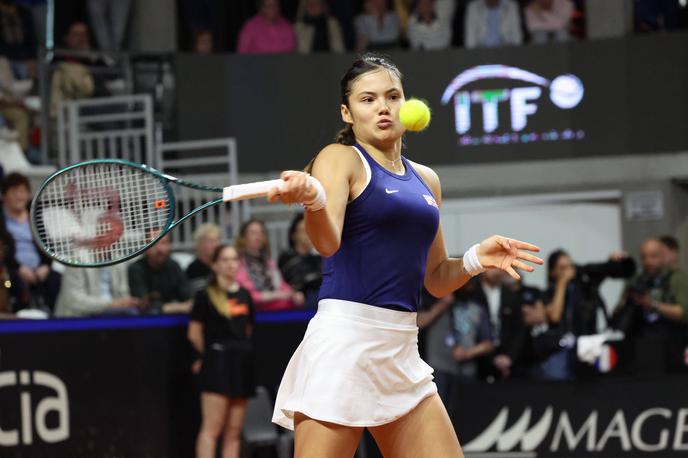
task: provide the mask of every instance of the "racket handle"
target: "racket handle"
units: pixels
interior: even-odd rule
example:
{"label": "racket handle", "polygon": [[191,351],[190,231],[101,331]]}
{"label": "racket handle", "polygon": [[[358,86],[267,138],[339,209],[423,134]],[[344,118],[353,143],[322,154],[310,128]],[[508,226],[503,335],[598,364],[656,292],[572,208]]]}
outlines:
{"label": "racket handle", "polygon": [[228,186],[223,189],[223,199],[225,202],[249,199],[267,196],[269,190],[275,187],[281,187],[285,181],[278,179],[274,180],[270,180],[243,184]]}

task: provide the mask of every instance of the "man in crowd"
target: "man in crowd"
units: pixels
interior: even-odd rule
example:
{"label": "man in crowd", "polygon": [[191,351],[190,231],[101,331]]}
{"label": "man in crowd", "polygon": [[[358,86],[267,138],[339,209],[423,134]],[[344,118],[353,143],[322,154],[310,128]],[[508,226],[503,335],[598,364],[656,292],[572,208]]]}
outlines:
{"label": "man in crowd", "polygon": [[166,235],[146,251],[144,257],[133,264],[129,268],[129,284],[132,296],[139,298],[143,301],[142,307],[149,313],[189,313],[191,306],[189,283],[178,263],[171,259],[171,242],[168,234]]}

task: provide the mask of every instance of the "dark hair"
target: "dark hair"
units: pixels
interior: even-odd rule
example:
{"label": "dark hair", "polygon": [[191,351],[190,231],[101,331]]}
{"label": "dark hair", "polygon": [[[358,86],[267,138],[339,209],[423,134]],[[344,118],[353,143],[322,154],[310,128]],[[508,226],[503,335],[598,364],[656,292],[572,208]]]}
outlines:
{"label": "dark hair", "polygon": [[548,256],[547,263],[547,274],[548,282],[551,284],[553,280],[552,275],[553,277],[553,272],[557,265],[560,259],[565,256],[569,256],[569,254],[562,249],[557,249]]}
{"label": "dark hair", "polygon": [[300,212],[295,215],[291,222],[288,233],[288,241],[290,248],[294,248],[295,244],[293,240],[293,236],[299,223],[304,220],[305,216],[303,212]]}
{"label": "dark hair", "polygon": [[[350,67],[342,77],[340,81],[340,86],[341,104],[349,107],[349,98],[353,84],[360,77],[370,72],[383,69],[393,74],[402,82],[403,75],[391,59],[383,55],[372,53],[365,53],[352,63]],[[335,137],[335,143],[346,145],[354,145],[356,141],[352,126],[352,124],[347,123],[342,130],[338,131]],[[310,173],[312,169],[315,158],[313,158],[303,170]]]}
{"label": "dark hair", "polygon": [[264,221],[259,219],[253,218],[244,223],[240,228],[239,234],[235,242],[235,247],[240,255],[244,251],[245,247],[245,239],[247,230],[250,225],[256,223],[260,225],[266,237],[265,245],[261,251],[261,255],[267,260],[270,256],[269,240],[267,238],[267,229]]}
{"label": "dark hair", "polygon": [[232,245],[228,244],[219,244],[214,251],[212,255],[211,259],[213,263],[217,262],[223,250],[227,248],[233,248],[236,252],[236,247]]}
{"label": "dark hair", "polygon": [[659,241],[667,248],[672,251],[678,252],[680,247],[678,241],[674,236],[670,235],[663,235],[658,238]]}
{"label": "dark hair", "polygon": [[6,176],[4,178],[0,187],[2,195],[5,195],[9,189],[20,186],[25,186],[31,192],[31,187],[29,179],[25,176],[17,172],[13,172]]}

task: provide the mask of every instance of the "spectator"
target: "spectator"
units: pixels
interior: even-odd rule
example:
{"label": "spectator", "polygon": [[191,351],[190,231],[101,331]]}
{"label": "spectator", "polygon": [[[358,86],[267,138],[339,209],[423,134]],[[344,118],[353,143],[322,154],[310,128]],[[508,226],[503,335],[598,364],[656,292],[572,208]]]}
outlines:
{"label": "spectator", "polygon": [[[86,65],[96,63],[83,56],[74,56],[66,59],[58,64],[51,81],[51,107],[50,111],[51,117],[56,117],[60,103],[64,101],[73,100],[90,97],[95,91],[95,80]],[[64,37],[65,46],[69,49],[80,52],[91,50],[88,28],[84,22],[76,21],[70,25]]]}
{"label": "spectator", "polygon": [[192,295],[206,286],[208,280],[212,274],[212,258],[217,248],[220,244],[220,228],[214,224],[209,223],[199,226],[194,232],[193,237],[195,244],[196,257],[189,265],[186,270],[186,277],[189,281]]}
{"label": "spectator", "polygon": [[484,305],[476,302],[474,293],[469,289],[457,291],[457,300],[451,308],[452,324],[452,333],[448,343],[452,348],[452,356],[458,364],[458,382],[476,382],[479,378],[479,360],[494,352],[495,348],[493,343],[494,335],[490,325],[490,318]]}
{"label": "spectator", "polygon": [[331,52],[340,53],[344,52],[344,44],[342,32],[339,24],[337,20],[330,16],[326,4],[324,0],[303,0],[295,27],[297,46],[298,51],[305,54],[315,52]]}
{"label": "spectator", "polygon": [[364,12],[356,17],[354,22],[357,38],[357,51],[372,50],[381,50],[395,48],[399,45],[400,33],[400,26],[399,19],[395,12],[389,9],[386,0],[366,0],[364,4]]}
{"label": "spectator", "polygon": [[665,267],[674,272],[679,270],[679,262],[680,252],[678,240],[674,237],[670,235],[666,235],[659,237],[660,242],[661,242],[665,249]]}
{"label": "spectator", "polygon": [[440,18],[435,12],[435,0],[419,0],[413,15],[409,18],[408,27],[408,39],[413,50],[439,50],[448,48],[451,42],[451,25],[450,21]]}
{"label": "spectator", "polygon": [[342,30],[346,49],[349,50],[354,49],[355,45],[355,33],[353,21],[354,15],[354,7],[352,2],[344,2],[337,0],[328,0],[329,11],[331,15],[337,19]]}
{"label": "spectator", "polygon": [[213,53],[213,36],[211,31],[207,29],[198,29],[193,32],[193,50],[196,54],[203,55],[209,55]]}
{"label": "spectator", "polygon": [[74,317],[107,314],[138,314],[138,308],[141,304],[141,300],[130,296],[127,274],[127,264],[122,263],[111,266],[87,269],[83,268],[67,267],[62,275],[62,286],[57,301],[55,315],[59,317]]}
{"label": "spectator", "polygon": [[87,5],[95,37],[100,50],[109,51],[118,51],[122,49],[125,39],[125,35],[127,28],[131,3],[131,0],[87,0]]}
{"label": "spectator", "polygon": [[170,257],[171,249],[170,235],[166,235],[146,251],[144,257],[129,266],[129,284],[132,296],[142,299],[142,305],[148,313],[187,313],[191,310],[190,290],[188,282],[179,264]]}
{"label": "spectator", "polygon": [[424,343],[424,359],[434,370],[433,374],[440,398],[448,408],[452,403],[452,396],[460,374],[458,366],[452,354],[454,338],[452,331],[452,315],[450,311],[451,307],[455,301],[455,296],[451,294],[439,299],[431,296],[425,289],[421,297],[420,306],[417,316],[417,326],[423,331]]}
{"label": "spectator", "polygon": [[467,7],[465,19],[465,46],[470,49],[478,47],[497,47],[507,45],[520,45],[523,39],[518,5],[512,0],[474,0]]}
{"label": "spectator", "polygon": [[666,250],[659,239],[651,238],[643,242],[640,249],[642,272],[630,282],[627,287],[620,305],[614,312],[615,323],[633,343],[633,351],[635,355],[635,369],[639,372],[673,372],[685,367],[683,358],[688,339],[688,277],[682,271],[672,271],[666,267]]}
{"label": "spectator", "polygon": [[313,247],[305,228],[304,213],[299,213],[292,221],[289,231],[289,249],[281,254],[278,261],[279,267],[284,279],[295,290],[303,293],[306,307],[317,307],[319,290],[322,280],[322,258]]}
{"label": "spectator", "polygon": [[527,340],[527,331],[522,318],[522,304],[521,297],[513,291],[513,289],[505,285],[503,272],[498,269],[490,269],[479,276],[472,297],[474,302],[484,307],[490,322],[495,344],[492,352],[483,360],[485,376],[489,378],[495,377],[507,379],[514,374],[520,375],[523,371],[523,357]]}
{"label": "spectator", "polygon": [[17,269],[13,267],[14,261],[14,241],[9,233],[0,230],[0,317],[5,316],[11,316],[19,310],[28,307],[29,303],[29,292],[18,273]]}
{"label": "spectator", "polygon": [[303,305],[305,296],[299,291],[294,291],[282,277],[276,263],[270,256],[266,229],[264,224],[261,220],[252,219],[242,225],[236,243],[236,247],[240,257],[241,263],[237,279],[241,286],[250,291],[257,310],[262,311],[284,310]]}
{"label": "spectator", "polygon": [[[5,129],[5,140],[12,141],[17,141],[29,160],[33,163],[40,163],[40,152],[30,146],[30,134],[34,116],[41,104],[32,105],[29,100],[37,97],[26,97],[33,85],[31,80],[18,81],[12,71],[10,62],[4,57],[0,55],[0,127]],[[8,130],[11,125],[12,130]]]}
{"label": "spectator", "polygon": [[255,394],[251,337],[255,321],[254,316],[255,309],[249,292],[241,287],[237,281],[236,276],[239,266],[239,260],[236,250],[232,246],[222,245],[217,248],[212,258],[214,278],[206,288],[196,293],[188,331],[189,340],[202,357],[192,367],[193,372],[200,373],[201,399],[203,420],[196,444],[196,457],[201,458],[211,458],[215,456],[218,437],[223,436],[223,447],[222,456],[228,458],[239,458],[241,434],[247,399]]}
{"label": "spectator", "polygon": [[575,363],[572,350],[577,336],[597,333],[597,315],[600,310],[606,317],[606,307],[599,293],[599,286],[605,278],[627,278],[633,275],[636,263],[623,252],[612,253],[609,260],[605,263],[575,266],[570,256],[562,250],[557,250],[550,255],[548,261],[548,290],[543,294],[549,329],[535,338],[535,349],[542,362],[534,370],[533,377],[554,380],[572,379],[575,375]]}
{"label": "spectator", "polygon": [[681,7],[680,0],[635,0],[635,12],[636,28],[638,32],[643,33],[654,32],[664,30],[673,30],[681,27]]}
{"label": "spectator", "polygon": [[294,31],[291,24],[283,17],[280,14],[280,4],[278,0],[259,0],[259,13],[245,23],[240,33],[238,48],[238,52],[242,54],[275,53],[290,53],[294,51],[296,46]]}
{"label": "spectator", "polygon": [[28,208],[31,195],[31,189],[29,181],[26,177],[18,173],[11,173],[4,178],[2,185],[3,210],[0,214],[0,229],[9,233],[12,237],[15,249],[14,260],[7,260],[12,268],[17,268],[20,279],[30,288],[32,305],[35,308],[47,309],[52,312],[60,287],[60,275],[50,268],[52,260],[40,251],[34,240],[30,225]]}
{"label": "spectator", "polygon": [[35,75],[36,54],[38,47],[30,11],[16,4],[15,0],[0,0],[0,43],[0,55],[5,57],[10,61],[14,77],[20,80],[33,79]]}
{"label": "spectator", "polygon": [[525,10],[525,17],[526,27],[531,37],[531,41],[536,44],[543,44],[549,42],[564,42],[569,40],[569,29],[572,18],[574,6],[571,0],[532,0]]}

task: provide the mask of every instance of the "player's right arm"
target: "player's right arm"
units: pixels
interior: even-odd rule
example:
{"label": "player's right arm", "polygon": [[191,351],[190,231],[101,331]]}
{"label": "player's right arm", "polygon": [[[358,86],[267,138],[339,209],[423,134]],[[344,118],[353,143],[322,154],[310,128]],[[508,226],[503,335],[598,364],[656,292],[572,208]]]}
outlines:
{"label": "player's right arm", "polygon": [[[338,144],[330,144],[319,153],[314,162],[311,175],[320,181],[325,191],[327,202],[323,209],[316,211],[306,210],[305,215],[306,230],[311,241],[320,254],[327,257],[332,256],[339,248],[341,241],[345,212],[351,194],[351,190],[362,168],[360,160],[350,146]],[[286,186],[280,193],[279,198],[284,202],[308,202],[312,197],[312,191],[306,183],[306,173],[289,171],[282,174],[282,178],[286,181]]]}

